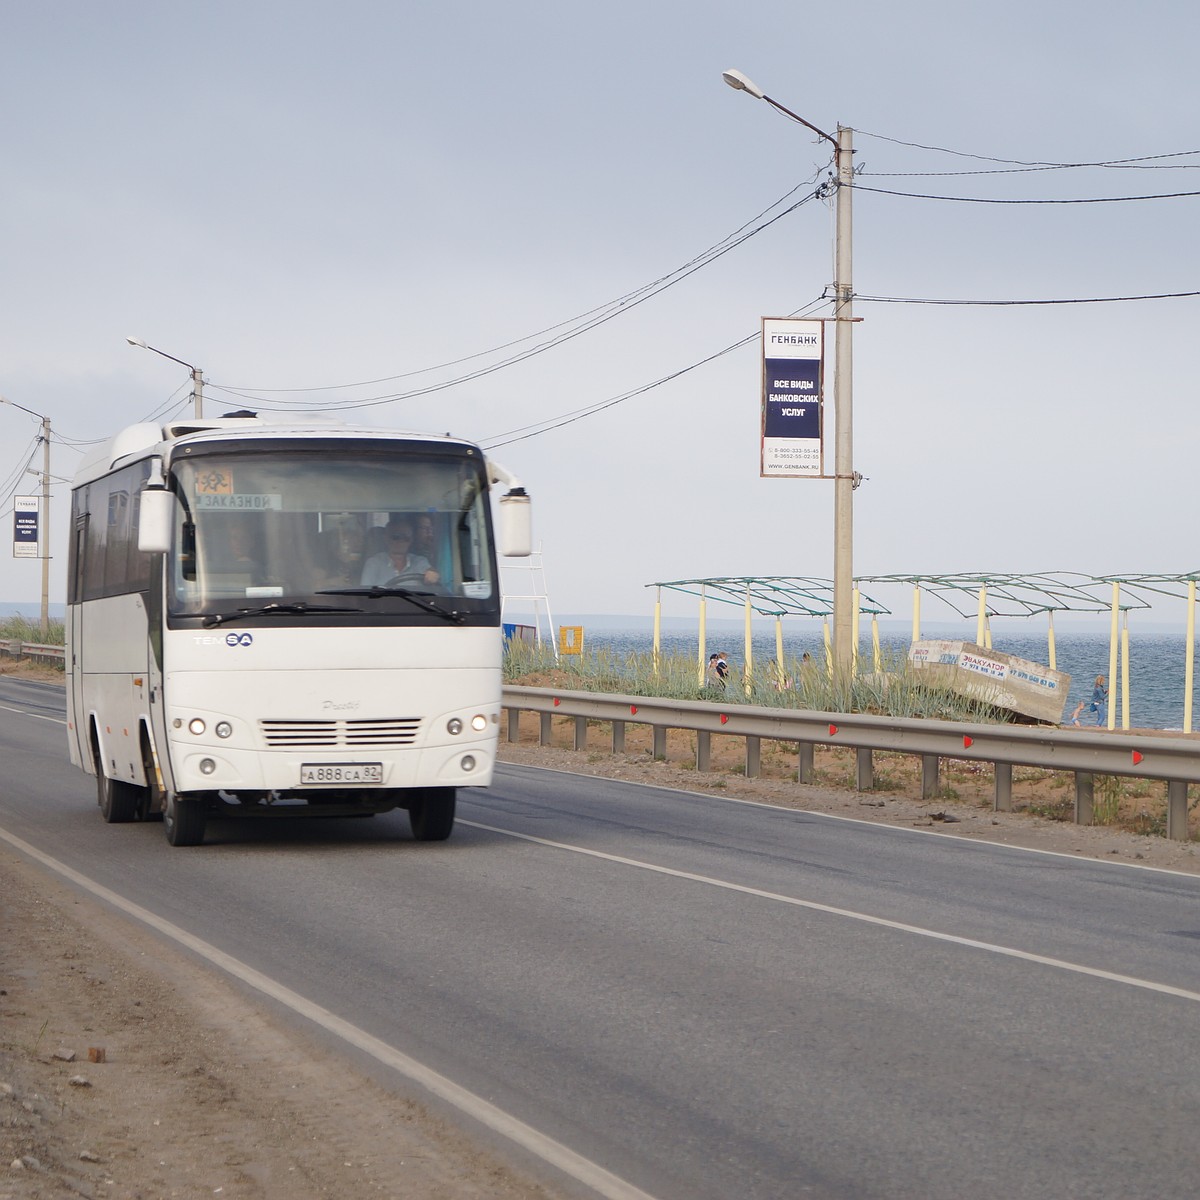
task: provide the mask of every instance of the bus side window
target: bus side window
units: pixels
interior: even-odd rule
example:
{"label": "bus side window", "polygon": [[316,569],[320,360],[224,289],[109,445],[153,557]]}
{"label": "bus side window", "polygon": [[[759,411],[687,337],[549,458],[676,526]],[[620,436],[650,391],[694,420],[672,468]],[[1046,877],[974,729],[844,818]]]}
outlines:
{"label": "bus side window", "polygon": [[476,540],[473,525],[465,513],[457,526],[458,540],[458,555],[460,562],[461,577],[464,582],[471,581],[476,581],[480,578]]}
{"label": "bus side window", "polygon": [[72,501],[72,538],[69,549],[68,578],[68,604],[80,603],[84,598],[84,570],[86,558],[87,525],[88,519],[87,496],[87,486],[75,490]]}

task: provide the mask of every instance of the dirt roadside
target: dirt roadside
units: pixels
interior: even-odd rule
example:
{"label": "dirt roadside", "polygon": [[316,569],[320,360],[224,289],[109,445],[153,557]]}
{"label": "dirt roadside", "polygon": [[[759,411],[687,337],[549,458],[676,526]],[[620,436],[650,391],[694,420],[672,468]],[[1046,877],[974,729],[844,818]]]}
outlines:
{"label": "dirt roadside", "polygon": [[[148,1200],[160,1197],[239,1197],[298,1200],[314,1197],[376,1196],[428,1200],[486,1197],[550,1197],[558,1195],[505,1162],[503,1149],[473,1141],[444,1116],[376,1084],[230,984],[17,855],[0,848],[0,1200],[79,1196]],[[540,746],[533,726],[518,744],[500,744],[503,761],[696,791],[924,830],[928,835],[976,838],[1074,856],[1194,873],[1200,872],[1195,845],[1104,827],[1078,827],[1040,814],[1062,812],[1062,782],[1045,773],[1018,782],[1020,813],[992,813],[987,779],[963,770],[939,800],[922,803],[908,767],[887,761],[876,774],[885,786],[860,794],[843,781],[850,767],[836,758],[818,759],[818,787],[801,787],[787,777],[795,765],[786,751],[763,748],[764,777],[746,779],[736,739],[714,739],[714,770],[701,775],[687,764],[687,741],[672,742],[666,762],[655,761],[630,728],[627,754],[568,750],[570,728],[561,726],[552,746]],[[92,1048],[103,1051],[103,1062],[88,1061]],[[1154,796],[1133,799],[1153,808]]]}
{"label": "dirt roadside", "polygon": [[[402,1197],[406,1200],[489,1200],[499,1198],[556,1200],[562,1194],[511,1164],[506,1147],[461,1133],[450,1116],[375,1082],[219,975],[0,843],[0,1200],[48,1200],[74,1196],[131,1200],[234,1198],[238,1200],[307,1200],[320,1197]],[[25,670],[21,677],[61,682],[62,674]],[[89,1061],[91,1050],[102,1051],[103,1062]]]}
{"label": "dirt roadside", "polygon": [[[558,1196],[505,1162],[503,1149],[482,1144],[455,1129],[452,1121],[371,1081],[224,980],[6,849],[0,848],[0,1200],[47,1200],[73,1196],[149,1200],[219,1196],[271,1200],[373,1196],[428,1200]],[[88,1061],[92,1049],[102,1051],[103,1062]]]}

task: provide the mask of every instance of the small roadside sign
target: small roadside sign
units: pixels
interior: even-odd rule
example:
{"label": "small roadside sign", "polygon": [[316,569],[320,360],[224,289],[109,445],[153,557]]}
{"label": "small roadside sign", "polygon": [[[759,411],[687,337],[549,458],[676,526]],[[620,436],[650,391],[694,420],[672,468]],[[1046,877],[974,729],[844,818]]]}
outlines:
{"label": "small roadside sign", "polygon": [[584,626],[559,626],[559,655],[581,655],[583,651],[584,633]]}

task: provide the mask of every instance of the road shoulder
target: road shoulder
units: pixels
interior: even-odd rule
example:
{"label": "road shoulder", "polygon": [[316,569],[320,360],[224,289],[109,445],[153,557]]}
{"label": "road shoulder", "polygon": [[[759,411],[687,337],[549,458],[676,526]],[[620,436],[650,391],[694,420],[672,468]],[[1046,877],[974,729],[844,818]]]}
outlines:
{"label": "road shoulder", "polygon": [[474,1141],[425,1105],[371,1080],[295,1025],[273,1017],[262,1003],[163,941],[7,849],[0,849],[0,1195],[16,1200],[64,1194],[193,1197],[220,1195],[306,1200],[310,1197],[378,1195],[413,1199],[550,1196],[554,1194],[510,1166],[498,1150]]}

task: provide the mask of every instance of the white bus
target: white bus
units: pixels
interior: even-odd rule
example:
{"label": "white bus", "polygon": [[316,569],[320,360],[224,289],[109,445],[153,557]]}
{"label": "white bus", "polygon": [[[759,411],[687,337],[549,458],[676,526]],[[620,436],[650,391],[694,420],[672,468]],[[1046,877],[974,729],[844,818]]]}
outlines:
{"label": "white bus", "polygon": [[453,828],[457,786],[487,786],[493,774],[501,708],[501,604],[489,486],[509,486],[498,506],[503,555],[530,553],[529,499],[515,480],[465,440],[301,421],[274,424],[248,412],[217,419],[134,425],[120,433],[82,465],[73,483],[66,640],[69,750],[73,763],[96,777],[98,803],[106,822],[161,818],[172,846],[200,844],[209,815],[362,815],[404,807],[417,840],[443,840]]}

